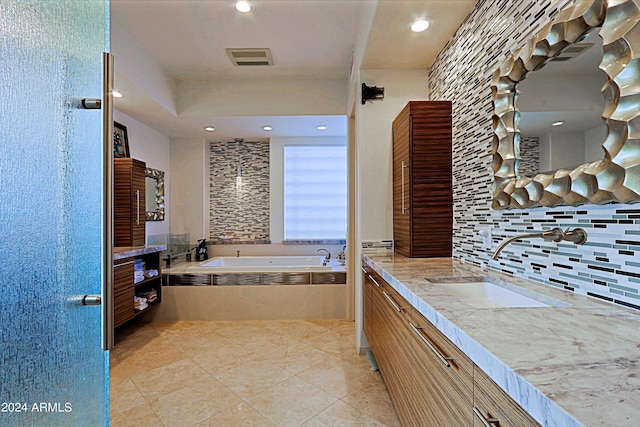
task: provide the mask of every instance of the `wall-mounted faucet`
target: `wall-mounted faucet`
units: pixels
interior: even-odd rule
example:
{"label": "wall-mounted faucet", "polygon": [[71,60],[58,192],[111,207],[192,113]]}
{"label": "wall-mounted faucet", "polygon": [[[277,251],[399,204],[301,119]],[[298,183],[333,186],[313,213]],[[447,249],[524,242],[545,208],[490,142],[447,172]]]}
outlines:
{"label": "wall-mounted faucet", "polygon": [[559,228],[553,228],[553,229],[537,233],[522,234],[511,237],[505,240],[497,247],[492,256],[493,261],[497,259],[500,252],[509,244],[514,241],[523,239],[534,238],[542,238],[550,241],[559,242],[563,240],[570,241],[577,244],[583,244],[587,239],[587,234],[585,230],[581,228],[577,228],[573,230],[568,229],[565,231]]}

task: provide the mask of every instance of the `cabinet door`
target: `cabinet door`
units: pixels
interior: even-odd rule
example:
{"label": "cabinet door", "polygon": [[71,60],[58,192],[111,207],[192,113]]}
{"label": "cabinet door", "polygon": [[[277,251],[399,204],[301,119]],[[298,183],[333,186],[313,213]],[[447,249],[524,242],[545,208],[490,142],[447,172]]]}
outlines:
{"label": "cabinet door", "polygon": [[498,425],[502,427],[535,427],[541,425],[527,413],[505,392],[496,384],[480,368],[474,367],[474,426],[481,427],[485,427],[486,425],[483,420],[493,425]]}
{"label": "cabinet door", "polygon": [[133,258],[127,258],[122,260],[118,260],[114,262],[113,281],[114,287],[113,292],[114,304],[113,302],[114,316],[114,328],[135,317],[134,304],[134,300],[135,288],[133,283],[134,275],[134,262]]}
{"label": "cabinet door", "polygon": [[371,348],[373,345],[373,332],[372,303],[372,292],[374,291],[373,287],[375,287],[374,280],[364,268],[363,269],[363,309],[363,327],[366,338]]}
{"label": "cabinet door", "polygon": [[373,310],[373,323],[376,327],[373,331],[374,343],[372,348],[381,373],[397,413],[403,426],[409,426],[413,424],[412,418],[413,398],[410,387],[412,379],[410,335],[407,312],[409,305],[403,298],[393,292],[392,288],[383,282],[380,287],[376,288],[372,294]]}
{"label": "cabinet door", "polygon": [[134,163],[131,172],[132,192],[131,196],[132,200],[132,246],[143,246],[145,243],[146,219],[146,188],[145,165],[143,164]]}
{"label": "cabinet door", "polygon": [[414,418],[417,425],[432,425],[457,427],[472,426],[472,386],[473,364],[469,358],[463,353],[417,311],[413,309],[411,326],[413,337],[412,341],[414,374],[413,388],[415,395],[416,406],[414,410]]}
{"label": "cabinet door", "polygon": [[412,211],[411,206],[411,175],[410,152],[411,141],[410,126],[410,117],[408,108],[405,108],[394,121],[392,130],[393,136],[393,225],[394,247],[396,252],[405,256],[411,256],[411,215]]}
{"label": "cabinet door", "polygon": [[141,246],[145,244],[146,208],[145,199],[145,163],[132,158],[119,158],[114,160],[114,247]]}

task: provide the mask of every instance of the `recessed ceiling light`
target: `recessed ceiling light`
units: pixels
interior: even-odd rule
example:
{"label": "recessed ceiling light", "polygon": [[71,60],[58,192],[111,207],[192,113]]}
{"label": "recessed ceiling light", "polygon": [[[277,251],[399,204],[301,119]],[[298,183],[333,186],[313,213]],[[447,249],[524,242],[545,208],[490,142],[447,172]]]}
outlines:
{"label": "recessed ceiling light", "polygon": [[245,0],[240,0],[235,3],[235,6],[236,10],[242,13],[247,13],[251,11],[252,10],[252,6],[250,2]]}
{"label": "recessed ceiling light", "polygon": [[215,127],[211,126],[204,127],[205,131],[210,132],[214,132],[216,130]]}
{"label": "recessed ceiling light", "polygon": [[562,121],[555,121],[557,122],[553,122],[552,125],[554,127],[561,126],[565,123]]}
{"label": "recessed ceiling light", "polygon": [[318,130],[321,130],[322,131],[327,129],[327,126],[325,125],[320,125],[316,126],[317,131]]}
{"label": "recessed ceiling light", "polygon": [[266,126],[262,126],[262,129],[265,131],[271,131],[273,129],[272,126],[264,125]]}
{"label": "recessed ceiling light", "polygon": [[421,18],[412,22],[410,26],[412,32],[420,32],[424,31],[429,28],[430,24],[431,24],[430,19],[426,18]]}
{"label": "recessed ceiling light", "polygon": [[122,98],[123,96],[124,95],[120,92],[115,90],[112,91],[112,96],[115,98]]}

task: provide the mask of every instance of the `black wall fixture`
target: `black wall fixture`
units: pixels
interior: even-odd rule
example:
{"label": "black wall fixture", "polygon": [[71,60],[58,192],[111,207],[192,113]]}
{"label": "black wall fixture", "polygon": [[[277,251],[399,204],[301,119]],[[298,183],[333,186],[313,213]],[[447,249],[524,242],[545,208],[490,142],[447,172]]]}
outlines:
{"label": "black wall fixture", "polygon": [[367,100],[371,100],[382,99],[384,98],[384,87],[368,86],[364,83],[362,83],[361,100],[363,106]]}

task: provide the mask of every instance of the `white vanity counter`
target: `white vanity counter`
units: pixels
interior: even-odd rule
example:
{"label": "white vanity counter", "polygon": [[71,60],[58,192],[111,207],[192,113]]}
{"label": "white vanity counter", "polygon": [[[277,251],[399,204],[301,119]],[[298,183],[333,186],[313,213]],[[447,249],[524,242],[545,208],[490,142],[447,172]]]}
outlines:
{"label": "white vanity counter", "polygon": [[[640,421],[640,313],[576,294],[526,280],[451,258],[408,258],[394,254],[384,255],[372,253],[363,255],[363,262],[371,267],[462,350],[518,403],[544,426],[636,426]],[[565,306],[520,308],[475,308],[463,302],[439,283],[432,283],[427,279],[444,277],[489,277],[501,280],[569,304]]]}

